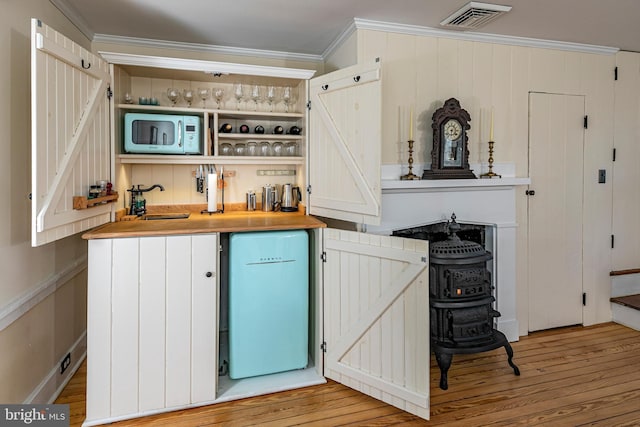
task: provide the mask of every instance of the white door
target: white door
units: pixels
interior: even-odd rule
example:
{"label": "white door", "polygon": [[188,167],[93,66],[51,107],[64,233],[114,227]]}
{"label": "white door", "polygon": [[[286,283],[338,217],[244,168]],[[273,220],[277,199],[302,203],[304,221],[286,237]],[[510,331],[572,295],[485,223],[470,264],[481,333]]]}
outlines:
{"label": "white door", "polygon": [[529,309],[529,331],[533,331],[582,323],[582,259],[583,243],[582,239],[583,191],[583,152],[585,104],[584,96],[538,93],[530,93],[529,116],[530,183],[529,192],[534,191],[528,198],[528,239],[529,263],[528,267]]}
{"label": "white door", "polygon": [[108,204],[82,210],[73,210],[73,196],[87,196],[89,186],[100,180],[110,180],[111,149],[110,142],[110,110],[108,94],[110,78],[107,63],[38,20],[32,19],[32,83],[32,246],[39,246],[88,229],[109,221],[111,208]]}
{"label": "white door", "polygon": [[309,182],[311,189],[309,196],[309,212],[315,215],[366,224],[380,224],[381,193],[380,180],[381,154],[381,80],[379,63],[368,65],[357,65],[312,79],[310,85],[311,108],[309,112]]}
{"label": "white door", "polygon": [[324,334],[326,346],[325,365],[325,376],[406,411],[427,419],[429,418],[429,371],[430,357],[429,334],[428,243],[424,241],[330,229],[324,230],[324,249],[326,256],[324,267]]}

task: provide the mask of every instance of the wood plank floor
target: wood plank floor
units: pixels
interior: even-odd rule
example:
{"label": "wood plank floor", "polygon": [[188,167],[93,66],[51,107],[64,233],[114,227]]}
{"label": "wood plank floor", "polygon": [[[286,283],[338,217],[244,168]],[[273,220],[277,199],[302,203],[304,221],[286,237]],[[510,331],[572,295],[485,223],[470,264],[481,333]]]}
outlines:
{"label": "wood plank floor", "polygon": [[[520,368],[521,376],[516,377],[506,361],[505,352],[501,349],[474,355],[455,355],[449,374],[449,390],[439,390],[439,370],[431,357],[431,421],[425,421],[332,381],[323,385],[116,423],[113,427],[132,426],[290,426],[294,425],[315,426],[429,426],[436,425],[459,426],[534,426],[640,426],[640,332],[612,323],[588,327],[570,327],[534,333],[513,344],[515,362]],[[84,363],[55,402],[70,404],[71,426],[80,426],[84,419],[86,367]]]}

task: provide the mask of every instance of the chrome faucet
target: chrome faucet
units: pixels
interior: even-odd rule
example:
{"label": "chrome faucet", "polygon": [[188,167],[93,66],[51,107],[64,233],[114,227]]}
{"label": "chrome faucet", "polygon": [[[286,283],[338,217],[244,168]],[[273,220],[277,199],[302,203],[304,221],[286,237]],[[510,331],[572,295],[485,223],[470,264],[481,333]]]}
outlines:
{"label": "chrome faucet", "polygon": [[137,185],[137,189],[134,185],[131,189],[126,190],[132,193],[131,196],[131,202],[129,214],[132,215],[143,216],[146,212],[146,201],[143,196],[142,193],[151,191],[156,188],[160,188],[160,191],[164,191],[164,187],[159,184],[155,184],[150,187],[145,189],[141,188],[141,185]]}

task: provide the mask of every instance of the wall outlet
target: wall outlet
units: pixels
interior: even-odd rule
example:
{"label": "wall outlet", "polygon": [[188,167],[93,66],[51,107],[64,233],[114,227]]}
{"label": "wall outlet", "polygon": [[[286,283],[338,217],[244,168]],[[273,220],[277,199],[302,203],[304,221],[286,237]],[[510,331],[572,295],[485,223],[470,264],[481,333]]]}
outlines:
{"label": "wall outlet", "polygon": [[598,172],[598,183],[606,183],[606,170],[604,169],[600,169]]}
{"label": "wall outlet", "polygon": [[60,367],[60,374],[63,374],[70,365],[71,361],[71,355],[72,354],[68,353],[61,362]]}

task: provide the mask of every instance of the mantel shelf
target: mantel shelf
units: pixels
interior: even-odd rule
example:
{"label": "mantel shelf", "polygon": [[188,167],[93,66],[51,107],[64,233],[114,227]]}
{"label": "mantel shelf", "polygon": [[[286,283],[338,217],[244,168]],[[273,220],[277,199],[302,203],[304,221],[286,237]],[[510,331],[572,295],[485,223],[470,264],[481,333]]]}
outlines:
{"label": "mantel shelf", "polygon": [[479,190],[500,187],[510,187],[528,185],[531,183],[530,178],[504,177],[506,178],[482,179],[459,179],[437,180],[408,180],[410,181],[396,179],[392,180],[382,180],[382,192],[414,192],[451,190],[462,189],[466,190],[475,189]]}

